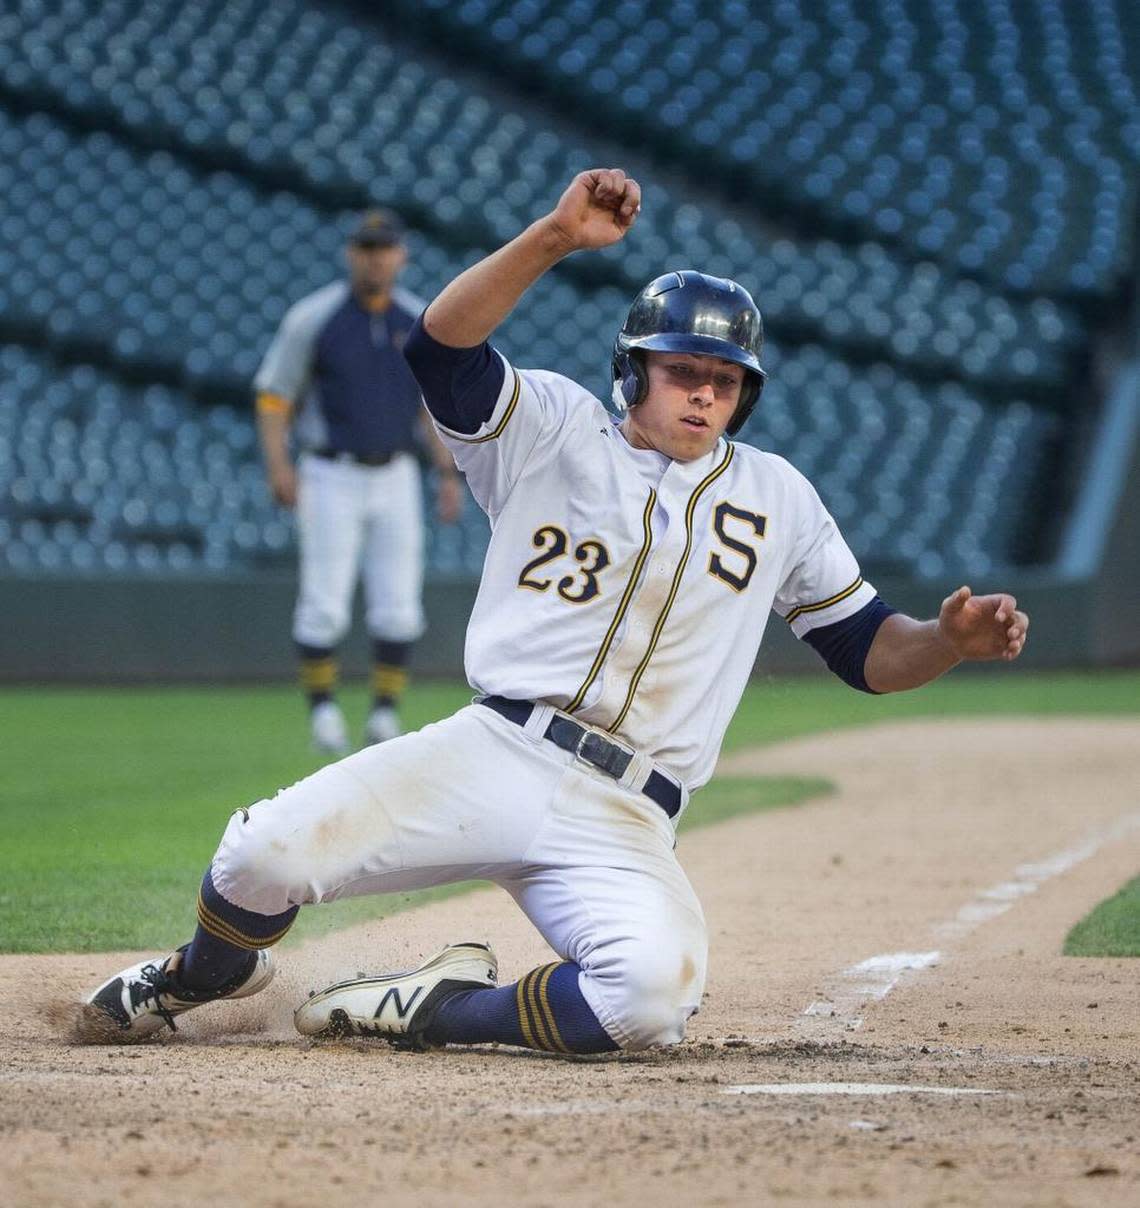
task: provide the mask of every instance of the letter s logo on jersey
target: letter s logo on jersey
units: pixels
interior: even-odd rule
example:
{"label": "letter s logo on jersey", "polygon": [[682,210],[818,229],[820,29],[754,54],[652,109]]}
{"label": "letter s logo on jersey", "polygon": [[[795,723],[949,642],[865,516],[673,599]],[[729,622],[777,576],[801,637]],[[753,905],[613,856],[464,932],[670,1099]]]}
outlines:
{"label": "letter s logo on jersey", "polygon": [[723,545],[745,559],[744,564],[738,573],[726,565],[719,552],[713,552],[709,557],[708,573],[720,579],[737,592],[743,591],[747,586],[758,564],[758,555],[753,546],[733,537],[725,529],[731,520],[750,526],[758,539],[764,540],[768,517],[735,506],[728,502],[721,502],[714,510],[714,530]]}

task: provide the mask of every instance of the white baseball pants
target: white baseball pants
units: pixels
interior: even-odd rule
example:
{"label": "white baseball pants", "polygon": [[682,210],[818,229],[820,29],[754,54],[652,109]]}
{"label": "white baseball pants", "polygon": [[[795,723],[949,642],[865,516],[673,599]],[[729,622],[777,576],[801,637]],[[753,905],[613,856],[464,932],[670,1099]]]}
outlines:
{"label": "white baseball pants", "polygon": [[386,465],[371,467],[301,454],[298,467],[297,527],[300,561],[298,598],[294,615],[293,636],[298,643],[319,647],[335,647],[349,627],[354,590],[363,565],[367,631],[371,637],[400,642],[416,640],[424,630],[422,599],[424,532],[421,478],[414,456],[401,453]]}
{"label": "white baseball pants", "polygon": [[229,902],[271,916],[299,904],[476,879],[493,881],[508,890],[558,955],[581,966],[581,991],[605,1030],[623,1049],[680,1041],[687,1018],[699,1007],[705,979],[707,938],[701,907],[674,854],[674,828],[657,804],[540,738],[550,712],[538,710],[525,729],[475,703],[450,718],[378,746],[369,747],[232,816],[212,865],[213,884]]}

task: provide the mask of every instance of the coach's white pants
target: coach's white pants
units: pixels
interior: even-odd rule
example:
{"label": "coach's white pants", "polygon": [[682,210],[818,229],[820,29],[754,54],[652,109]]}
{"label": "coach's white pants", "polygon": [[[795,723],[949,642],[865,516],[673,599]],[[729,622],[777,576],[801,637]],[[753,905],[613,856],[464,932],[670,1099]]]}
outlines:
{"label": "coach's white pants", "polygon": [[674,855],[673,825],[655,803],[480,705],[471,705],[442,722],[355,754],[232,816],[212,866],[213,885],[238,907],[270,916],[294,905],[476,879],[494,881],[509,891],[559,956],[581,966],[580,990],[614,1042],[628,1049],[681,1040],[687,1018],[698,1009],[705,979],[707,939],[701,907]]}
{"label": "coach's white pants", "polygon": [[372,637],[401,642],[415,640],[423,631],[422,592],[424,529],[420,472],[414,456],[401,453],[385,466],[369,467],[301,454],[298,467],[297,527],[300,561],[298,598],[294,615],[293,635],[296,642],[319,647],[336,646],[349,627],[354,589],[363,565],[367,631]]}

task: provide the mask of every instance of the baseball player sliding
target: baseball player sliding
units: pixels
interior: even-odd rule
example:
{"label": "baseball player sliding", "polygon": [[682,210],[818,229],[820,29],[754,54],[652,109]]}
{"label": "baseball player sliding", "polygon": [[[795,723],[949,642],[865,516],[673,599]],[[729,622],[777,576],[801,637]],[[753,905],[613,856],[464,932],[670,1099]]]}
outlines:
{"label": "baseball player sliding", "polygon": [[477,878],[505,887],[548,941],[558,959],[498,988],[496,958],[485,943],[452,944],[411,974],[366,976],[330,986],[298,1006],[294,1021],[302,1034],[373,1034],[410,1047],[492,1042],[577,1054],[676,1043],[701,1001],[708,940],[700,906],[674,854],[674,827],[692,792],[707,781],[773,610],[848,683],[867,692],[894,692],[925,684],[965,659],[1015,659],[1026,641],[1028,621],[1010,596],[953,592],[935,620],[917,621],[894,611],[875,594],[811,485],[782,458],[730,440],[762,394],[762,318],[748,293],[735,283],[690,271],[665,272],[640,291],[613,348],[615,420],[584,388],[553,372],[517,369],[486,342],[528,288],[566,255],[618,243],[638,218],[641,189],[618,168],[577,175],[551,212],[449,284],[422,315],[404,348],[435,424],[494,527],[466,645],[466,670],[478,699],[440,723],[357,753],[232,817],[200,889],[197,932],[187,946],[120,972],[87,997],[88,1011],[132,1039],[153,1033],[201,1003],[257,993],[272,977],[271,946],[287,932],[302,904]]}

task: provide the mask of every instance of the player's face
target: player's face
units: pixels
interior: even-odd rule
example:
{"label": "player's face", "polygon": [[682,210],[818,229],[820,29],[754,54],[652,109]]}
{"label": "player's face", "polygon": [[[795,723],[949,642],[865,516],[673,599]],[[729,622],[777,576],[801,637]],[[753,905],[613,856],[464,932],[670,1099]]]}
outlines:
{"label": "player's face", "polygon": [[347,257],[352,287],[357,292],[366,296],[383,295],[389,292],[406,262],[406,249],[400,245],[394,245],[377,247],[348,244]]}
{"label": "player's face", "polygon": [[720,358],[696,354],[649,351],[645,354],[648,385],[646,400],[630,409],[621,427],[633,447],[654,449],[678,461],[688,461],[706,455],[724,432],[737,407],[746,372],[741,366]]}

